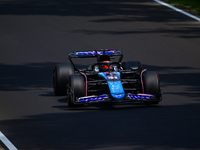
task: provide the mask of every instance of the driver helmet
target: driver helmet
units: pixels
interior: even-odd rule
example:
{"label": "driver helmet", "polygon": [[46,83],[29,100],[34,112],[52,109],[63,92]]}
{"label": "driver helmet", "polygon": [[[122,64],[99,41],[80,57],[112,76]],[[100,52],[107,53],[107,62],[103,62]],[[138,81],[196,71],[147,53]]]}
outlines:
{"label": "driver helmet", "polygon": [[[110,56],[108,55],[100,55],[99,60],[102,62],[110,62]],[[103,71],[105,71],[109,68],[110,68],[111,70],[112,66],[111,64],[110,67],[107,66],[109,65],[102,65],[101,67]]]}

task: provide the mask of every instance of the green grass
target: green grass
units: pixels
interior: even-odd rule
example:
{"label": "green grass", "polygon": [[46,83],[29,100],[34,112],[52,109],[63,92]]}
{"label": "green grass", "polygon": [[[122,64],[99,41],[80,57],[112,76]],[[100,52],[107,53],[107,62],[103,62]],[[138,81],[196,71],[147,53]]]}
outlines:
{"label": "green grass", "polygon": [[182,9],[195,15],[196,15],[200,16],[200,0],[162,0],[174,6]]}

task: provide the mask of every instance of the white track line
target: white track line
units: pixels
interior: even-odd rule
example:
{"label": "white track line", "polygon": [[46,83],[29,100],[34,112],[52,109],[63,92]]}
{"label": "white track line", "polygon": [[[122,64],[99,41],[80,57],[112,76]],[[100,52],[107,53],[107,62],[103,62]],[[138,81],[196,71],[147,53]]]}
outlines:
{"label": "white track line", "polygon": [[7,139],[1,131],[0,132],[0,139],[3,143],[3,145],[4,143],[6,147],[10,150],[17,150],[17,148]]}
{"label": "white track line", "polygon": [[154,0],[154,1],[163,5],[172,9],[181,13],[194,19],[198,21],[200,21],[200,18],[197,17],[184,11],[173,6],[159,0]]}

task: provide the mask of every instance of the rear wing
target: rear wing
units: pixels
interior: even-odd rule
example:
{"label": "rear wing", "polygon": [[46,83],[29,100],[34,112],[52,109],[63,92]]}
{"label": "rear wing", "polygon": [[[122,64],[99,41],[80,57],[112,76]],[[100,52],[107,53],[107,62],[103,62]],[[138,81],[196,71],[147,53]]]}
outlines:
{"label": "rear wing", "polygon": [[76,51],[68,54],[68,58],[73,66],[74,66],[75,70],[77,70],[72,60],[72,58],[84,58],[97,57],[97,61],[99,60],[99,56],[102,55],[109,55],[112,59],[112,57],[119,56],[119,58],[118,62],[121,62],[123,57],[122,51],[121,50],[105,49],[101,49],[99,50],[94,50],[80,51]]}
{"label": "rear wing", "polygon": [[76,51],[68,54],[70,58],[75,58],[79,57],[77,58],[86,57],[97,57],[99,55],[105,55],[103,54],[114,56],[120,56],[122,55],[122,51],[121,50],[117,50],[103,49],[99,49],[101,50],[96,50],[80,51]]}

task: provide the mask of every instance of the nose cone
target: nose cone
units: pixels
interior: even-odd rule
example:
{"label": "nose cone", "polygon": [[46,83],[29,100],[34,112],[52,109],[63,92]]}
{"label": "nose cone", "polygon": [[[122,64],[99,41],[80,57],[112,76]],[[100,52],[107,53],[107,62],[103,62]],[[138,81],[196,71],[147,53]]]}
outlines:
{"label": "nose cone", "polygon": [[121,81],[107,81],[110,91],[110,96],[111,94],[112,98],[117,99],[123,99],[125,95],[125,93],[123,87],[121,83]]}
{"label": "nose cone", "polygon": [[120,94],[113,94],[111,93],[112,98],[116,100],[119,100],[124,99],[125,94],[124,93]]}

